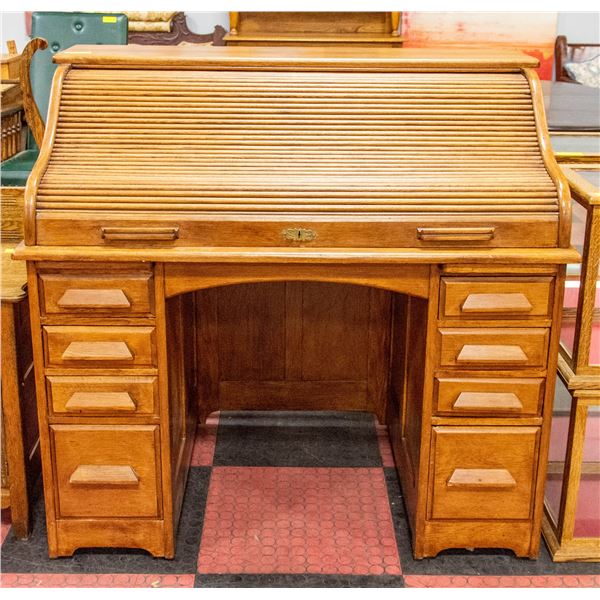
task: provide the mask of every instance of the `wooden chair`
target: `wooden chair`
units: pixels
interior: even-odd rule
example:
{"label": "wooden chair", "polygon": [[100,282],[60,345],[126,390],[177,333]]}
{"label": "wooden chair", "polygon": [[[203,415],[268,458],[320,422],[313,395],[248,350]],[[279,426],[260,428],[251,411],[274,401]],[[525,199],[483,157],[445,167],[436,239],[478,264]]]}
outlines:
{"label": "wooden chair", "polygon": [[591,59],[600,54],[600,44],[568,44],[566,36],[557,36],[555,43],[555,75],[556,81],[575,83],[579,83],[571,77],[565,68],[565,64],[571,62],[583,62]]}
{"label": "wooden chair", "polygon": [[8,54],[3,54],[0,61],[1,69],[0,87],[1,91],[1,161],[7,160],[25,149],[26,133],[21,86],[19,82],[19,72],[21,56],[17,51],[15,42],[8,39],[7,44]]}

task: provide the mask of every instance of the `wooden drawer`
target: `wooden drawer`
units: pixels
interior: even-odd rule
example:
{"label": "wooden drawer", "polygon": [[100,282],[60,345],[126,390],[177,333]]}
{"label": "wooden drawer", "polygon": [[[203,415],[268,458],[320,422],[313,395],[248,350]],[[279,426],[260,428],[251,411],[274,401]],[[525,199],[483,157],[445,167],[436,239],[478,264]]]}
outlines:
{"label": "wooden drawer", "polygon": [[130,426],[52,425],[51,430],[56,471],[59,511],[60,517],[159,517],[159,427],[154,425]]}
{"label": "wooden drawer", "polygon": [[154,311],[151,273],[145,273],[120,273],[116,275],[90,274],[60,274],[44,273],[40,274],[40,283],[41,309],[44,314],[90,314],[105,313],[124,315],[151,315]]}
{"label": "wooden drawer", "polygon": [[509,416],[536,415],[540,414],[543,400],[544,378],[494,378],[440,377],[435,379],[436,391],[436,406],[435,413],[441,415],[468,416],[472,415],[491,416]]}
{"label": "wooden drawer", "polygon": [[65,414],[90,415],[120,415],[149,414],[154,413],[157,395],[157,378],[153,376],[113,377],[106,376],[88,377],[50,376],[46,378],[49,402],[54,413]]}
{"label": "wooden drawer", "polygon": [[544,328],[465,328],[463,329],[438,329],[441,339],[440,362],[441,367],[484,368],[492,370],[501,369],[530,368],[542,368],[546,366],[549,330]]}
{"label": "wooden drawer", "polygon": [[442,278],[441,285],[440,318],[480,319],[485,318],[511,318],[546,317],[550,316],[552,304],[552,278],[478,278],[457,278]]}
{"label": "wooden drawer", "polygon": [[360,202],[353,207],[335,200],[333,212],[329,211],[325,199],[314,197],[315,207],[292,216],[293,211],[275,212],[252,209],[237,214],[235,219],[206,211],[191,212],[185,218],[175,219],[167,212],[144,218],[129,218],[124,220],[122,215],[105,213],[84,218],[62,214],[58,217],[51,211],[37,222],[37,241],[38,245],[101,246],[112,246],[128,244],[138,247],[140,242],[158,247],[191,247],[198,246],[233,247],[392,248],[416,247],[425,249],[444,248],[493,248],[556,247],[558,229],[556,215],[550,213],[534,215],[523,214],[516,220],[513,215],[443,214],[435,216],[431,214],[412,214],[404,211],[386,210],[392,199],[382,200],[377,209],[370,210],[368,219],[358,214],[368,206]]}
{"label": "wooden drawer", "polygon": [[527,519],[531,517],[536,470],[540,428],[534,427],[433,427],[433,454],[434,458],[433,491],[430,513],[431,519]]}
{"label": "wooden drawer", "polygon": [[62,326],[43,326],[46,361],[47,366],[84,366],[88,367],[143,366],[151,366],[155,364],[154,336],[154,327]]}

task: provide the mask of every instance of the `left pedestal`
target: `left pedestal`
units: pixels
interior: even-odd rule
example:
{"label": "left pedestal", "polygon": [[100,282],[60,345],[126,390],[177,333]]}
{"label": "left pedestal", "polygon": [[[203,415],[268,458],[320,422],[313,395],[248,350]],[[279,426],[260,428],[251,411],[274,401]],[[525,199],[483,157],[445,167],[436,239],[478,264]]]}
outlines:
{"label": "left pedestal", "polygon": [[[187,416],[194,390],[168,383],[169,370],[181,368],[176,357],[181,357],[182,331],[193,330],[193,323],[183,323],[186,318],[193,319],[193,310],[178,312],[171,323],[164,303],[162,269],[146,265],[96,265],[83,267],[75,264],[46,263],[41,270],[29,264],[29,284],[32,297],[32,328],[43,463],[49,551],[51,557],[70,555],[78,548],[100,546],[143,548],[155,556],[173,557],[175,530],[189,461],[186,457],[196,420]],[[171,360],[166,364],[168,337]]]}

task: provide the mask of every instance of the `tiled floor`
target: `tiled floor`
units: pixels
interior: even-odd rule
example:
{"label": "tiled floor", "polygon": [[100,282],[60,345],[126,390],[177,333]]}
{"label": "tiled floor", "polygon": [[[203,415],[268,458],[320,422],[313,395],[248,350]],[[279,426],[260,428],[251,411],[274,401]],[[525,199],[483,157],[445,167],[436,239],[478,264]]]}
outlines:
{"label": "tiled floor", "polygon": [[2,517],[2,587],[479,587],[600,587],[600,565],[592,563],[553,563],[543,543],[539,560],[516,559],[510,551],[445,551],[436,558],[416,561],[412,558],[408,527],[385,428],[377,424],[371,415],[355,413],[221,413],[198,431],[178,535],[175,560],[155,559],[141,551],[91,549],[78,551],[72,558],[48,560],[42,500],[35,502],[33,534],[28,541],[16,541],[9,530],[5,512]]}

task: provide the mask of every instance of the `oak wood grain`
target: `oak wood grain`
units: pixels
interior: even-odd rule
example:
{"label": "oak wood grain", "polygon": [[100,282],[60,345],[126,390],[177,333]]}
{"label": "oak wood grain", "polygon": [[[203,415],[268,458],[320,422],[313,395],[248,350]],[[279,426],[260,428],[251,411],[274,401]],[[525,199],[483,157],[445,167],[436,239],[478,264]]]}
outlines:
{"label": "oak wood grain", "polygon": [[47,349],[47,364],[51,366],[58,365],[79,365],[84,364],[91,367],[100,365],[107,366],[129,365],[150,366],[155,366],[154,327],[114,327],[110,328],[98,326],[53,326],[44,326],[44,337]]}
{"label": "oak wood grain", "polygon": [[[565,264],[579,259],[569,246],[570,208],[566,183],[551,154],[534,58],[494,51],[285,48],[140,48],[132,47],[77,47],[59,54],[44,144],[25,193],[25,242],[14,255],[28,262],[44,475],[49,552],[52,557],[95,545],[144,547],[156,555],[172,557],[196,418],[219,408],[362,408],[388,420],[411,527],[414,557],[421,558],[451,547],[509,547],[520,556],[537,556]],[[132,467],[140,481],[136,488],[71,485],[69,478],[80,465]],[[88,405],[110,397],[113,407],[87,413],[66,406],[77,392]],[[99,344],[131,352],[133,360],[92,360]],[[118,306],[84,306],[96,289]],[[120,410],[127,395],[136,404],[133,413]]]}
{"label": "oak wood grain", "polygon": [[521,411],[523,408],[523,404],[517,395],[511,392],[461,392],[453,405],[453,409],[466,411],[473,410],[509,411],[514,410]]}
{"label": "oak wood grain", "polygon": [[126,392],[75,392],[70,397],[65,406],[66,411],[94,412],[95,411],[135,411],[136,406],[130,395]]}
{"label": "oak wood grain", "polygon": [[447,486],[451,488],[456,488],[477,490],[492,489],[508,489],[516,487],[516,481],[508,469],[465,469],[457,468],[453,472],[448,481]]}
{"label": "oak wood grain", "polygon": [[122,487],[137,486],[139,483],[139,479],[131,466],[119,465],[79,465],[71,475],[69,479],[69,484],[77,486],[115,486]]}
{"label": "oak wood grain", "polygon": [[71,288],[64,292],[57,302],[58,306],[63,309],[74,308],[131,308],[131,303],[127,298],[123,290],[118,289],[96,290],[84,290],[75,288]]}
{"label": "oak wood grain", "polygon": [[157,471],[157,456],[155,451],[158,443],[159,427],[154,425],[51,425],[51,433],[56,454],[59,512],[61,517],[157,517],[161,514],[161,504],[159,500],[160,478]]}
{"label": "oak wood grain", "polygon": [[533,367],[545,367],[547,358],[549,331],[543,328],[519,329],[500,328],[494,329],[476,328],[450,329],[442,328],[439,332],[441,343],[440,366],[446,366],[497,369]]}
{"label": "oak wood grain", "polygon": [[52,375],[46,376],[49,403],[54,414],[76,414],[96,416],[105,414],[110,415],[126,413],[151,414],[156,411],[157,403],[157,376],[94,376],[87,374],[82,374],[78,376]]}
{"label": "oak wood grain", "polygon": [[526,281],[519,279],[496,277],[492,279],[482,278],[469,278],[453,277],[442,279],[442,299],[440,307],[440,318],[447,317],[490,317],[498,318],[505,315],[513,319],[517,316],[526,318],[547,316],[550,314],[552,298],[552,278],[530,278]]}
{"label": "oak wood grain", "polygon": [[525,519],[531,515],[533,498],[533,485],[540,430],[532,427],[434,427],[434,451],[435,455],[434,482],[435,494],[430,514],[432,518]]}

